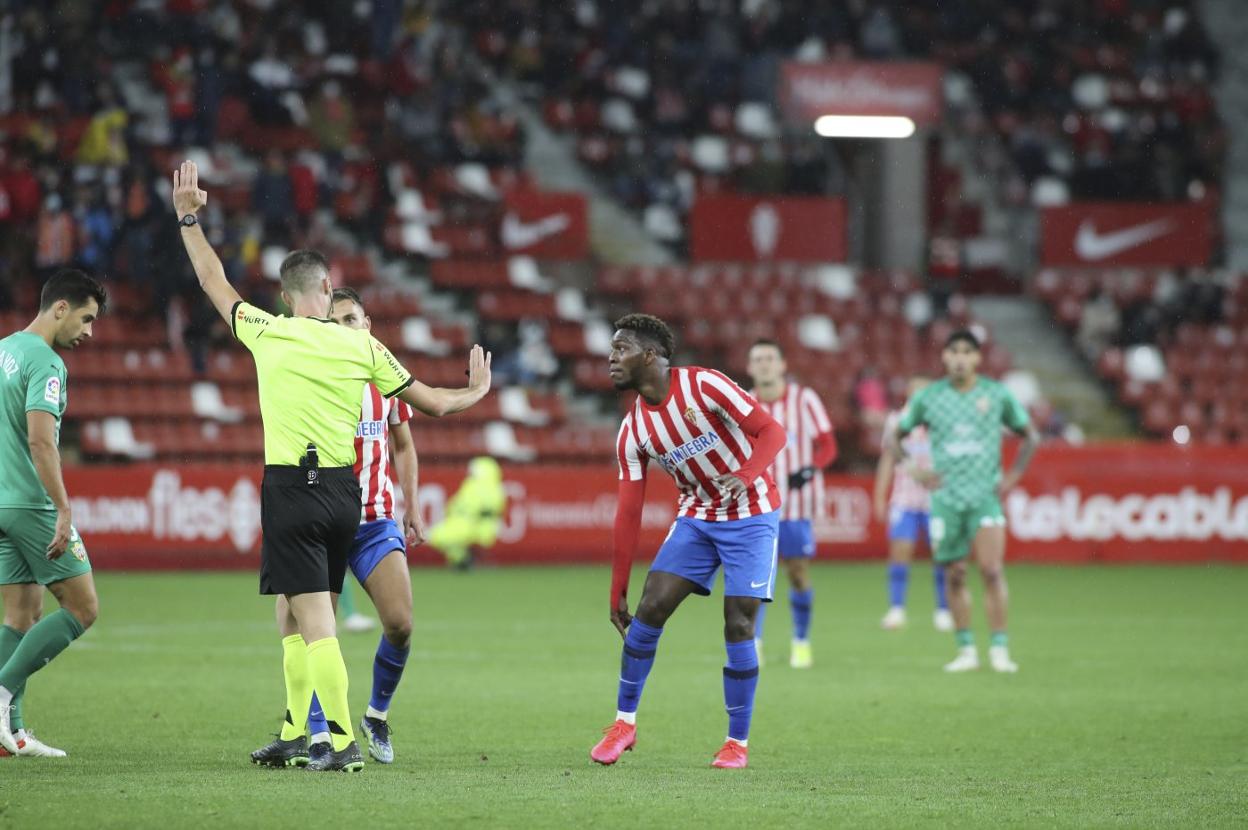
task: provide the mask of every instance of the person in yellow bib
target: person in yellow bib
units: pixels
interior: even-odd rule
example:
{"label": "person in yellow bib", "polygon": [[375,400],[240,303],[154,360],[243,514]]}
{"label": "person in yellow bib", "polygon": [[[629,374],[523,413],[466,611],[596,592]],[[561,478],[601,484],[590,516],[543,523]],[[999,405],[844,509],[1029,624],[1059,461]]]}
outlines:
{"label": "person in yellow bib", "polygon": [[466,569],[472,566],[476,554],[492,548],[497,538],[507,501],[501,467],[493,457],[480,456],[472,459],[468,466],[468,476],[448,503],[444,519],[431,531],[429,542],[444,555],[449,565],[459,569]]}
{"label": "person in yellow bib", "polygon": [[[281,295],[294,316],[280,318],[244,301],[226,279],[221,263],[196,218],[208,197],[199,187],[196,165],[188,160],[173,175],[173,201],[183,242],[203,291],[255,360],[264,433],[265,468],[261,493],[262,547],[260,573],[260,593],[285,596],[299,633],[283,640],[283,666],[287,690],[287,713],[278,740],[251,755],[254,762],[274,766],[304,766],[313,770],[361,771],[364,761],[355,739],[347,699],[348,677],[336,635],[334,599],[342,590],[349,551],[359,523],[361,493],[353,468],[356,455],[354,441],[364,387],[371,382],[387,398],[398,397],[422,413],[436,417],[463,411],[481,400],[489,392],[491,356],[476,344],[469,354],[468,385],[463,389],[431,388],[417,381],[382,344],[367,331],[338,325],[331,321],[332,289],[327,260],[316,251],[302,250],[289,254],[280,267]],[[328,723],[333,751],[309,762],[304,723],[315,690]]]}

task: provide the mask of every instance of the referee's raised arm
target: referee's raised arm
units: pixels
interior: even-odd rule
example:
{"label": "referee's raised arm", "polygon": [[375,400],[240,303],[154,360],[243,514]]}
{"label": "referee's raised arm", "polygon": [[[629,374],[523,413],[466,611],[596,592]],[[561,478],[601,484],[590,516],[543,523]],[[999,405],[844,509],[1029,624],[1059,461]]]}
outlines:
{"label": "referee's raised arm", "polygon": [[189,160],[183,162],[178,170],[173,171],[172,201],[181,230],[182,240],[200,284],[219,314],[229,323],[234,306],[241,301],[241,297],[228,281],[219,258],[206,238],[199,223],[197,213],[207,202],[207,193],[199,188],[197,165]]}

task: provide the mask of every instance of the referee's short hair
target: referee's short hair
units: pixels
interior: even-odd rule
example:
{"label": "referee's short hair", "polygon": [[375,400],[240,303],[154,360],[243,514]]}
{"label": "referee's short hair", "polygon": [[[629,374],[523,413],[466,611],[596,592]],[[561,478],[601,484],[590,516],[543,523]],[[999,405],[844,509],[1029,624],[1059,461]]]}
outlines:
{"label": "referee's short hair", "polygon": [[352,287],[343,287],[335,288],[332,293],[332,302],[335,303],[345,300],[350,301],[357,305],[363,311],[367,314],[365,306],[358,292]]}
{"label": "referee's short hair", "polygon": [[305,293],[316,287],[318,283],[329,274],[329,261],[319,252],[308,249],[299,249],[288,254],[282,262],[279,271],[281,284],[284,291],[296,293]]}

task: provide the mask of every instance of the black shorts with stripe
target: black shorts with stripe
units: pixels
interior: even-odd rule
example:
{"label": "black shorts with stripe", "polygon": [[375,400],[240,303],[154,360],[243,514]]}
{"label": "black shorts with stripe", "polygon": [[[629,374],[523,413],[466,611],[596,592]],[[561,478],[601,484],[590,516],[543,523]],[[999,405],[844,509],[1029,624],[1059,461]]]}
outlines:
{"label": "black shorts with stripe", "polygon": [[360,522],[361,494],[357,476],[351,467],[320,468],[316,470],[318,483],[312,487],[308,482],[309,468],[268,464],[265,468],[261,492],[262,543],[259,593],[269,595],[342,591],[349,553]]}

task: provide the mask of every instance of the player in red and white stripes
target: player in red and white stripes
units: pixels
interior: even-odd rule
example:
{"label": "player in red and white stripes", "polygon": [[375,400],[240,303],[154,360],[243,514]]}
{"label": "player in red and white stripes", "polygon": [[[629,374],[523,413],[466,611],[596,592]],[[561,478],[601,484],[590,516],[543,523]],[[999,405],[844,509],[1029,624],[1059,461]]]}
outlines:
{"label": "player in red and white stripes", "polygon": [[[779,527],[779,557],[785,563],[790,585],[790,604],[793,622],[790,664],[793,668],[810,668],[813,660],[809,634],[813,603],[813,590],[809,573],[809,562],[817,553],[812,522],[825,514],[824,486],[822,470],[834,462],[837,456],[837,445],[833,426],[817,393],[811,388],[789,381],[782,346],[773,340],[757,340],[748,353],[747,372],[755,385],[751,393],[768,413],[785,427],[788,439],[785,449],[778,454],[771,470],[774,479],[785,491]],[[762,639],[763,615],[761,610],[756,626],[756,637]]]}
{"label": "player in red and white stripes", "polygon": [[[675,341],[667,325],[654,316],[633,313],[617,321],[609,361],[610,375],[617,391],[637,391],[637,399],[624,419],[618,436],[619,498],[615,522],[614,557],[609,617],[624,638],[616,720],[591,752],[592,760],[610,765],[634,745],[636,710],[665,622],[689,594],[709,595],[719,566],[725,570],[724,628],[728,660],[723,672],[725,706],[729,721],[728,737],[711,764],[724,769],[747,766],[747,743],[758,673],[753,624],[761,602],[770,602],[774,587],[777,532],[781,494],[767,470],[786,440],[783,428],[740,387],[718,371],[696,367],[669,367]],[[654,462],[673,478],[680,492],[677,518],[653,562],[634,618],[628,613],[627,586],[641,521],[647,470]]]}
{"label": "player in red and white stripes", "polygon": [[[355,466],[361,489],[361,522],[348,558],[350,569],[375,604],[383,629],[374,660],[373,683],[370,702],[359,728],[369,737],[369,754],[380,763],[393,762],[387,713],[410,651],[413,600],[405,548],[421,544],[426,536],[417,505],[417,458],[409,423],[415,410],[396,398],[385,398],[371,383],[365,387],[355,442],[357,458]],[[372,328],[359,294],[349,287],[335,289],[330,318],[337,324],[359,329]],[[329,743],[328,727],[315,697],[307,720],[312,741],[308,752],[314,757]],[[395,518],[395,476],[407,502],[401,526]],[[279,626],[285,612],[285,597],[278,596]],[[391,442],[394,450],[394,464],[390,459]]]}
{"label": "player in red and white stripes", "polygon": [[[884,427],[880,459],[877,468],[874,497],[876,519],[887,523],[889,544],[888,555],[889,608],[880,624],[886,630],[899,630],[907,624],[906,605],[910,566],[919,538],[929,539],[931,491],[916,478],[931,474],[931,450],[926,430],[922,425],[916,428],[901,442],[906,461],[899,463],[889,446],[890,436],[894,435],[901,412],[900,408],[888,416]],[[937,631],[953,631],[954,622],[947,602],[944,565],[933,561],[935,604],[933,624]],[[917,375],[909,381],[908,397],[912,399],[930,381]]]}

